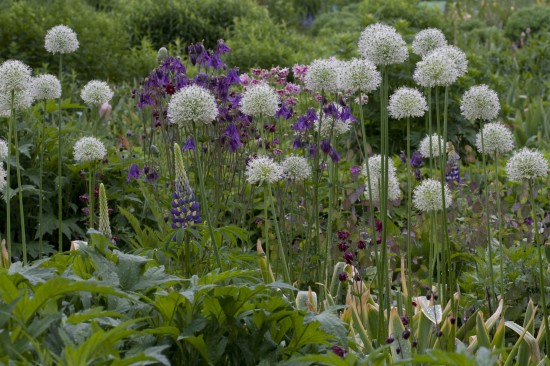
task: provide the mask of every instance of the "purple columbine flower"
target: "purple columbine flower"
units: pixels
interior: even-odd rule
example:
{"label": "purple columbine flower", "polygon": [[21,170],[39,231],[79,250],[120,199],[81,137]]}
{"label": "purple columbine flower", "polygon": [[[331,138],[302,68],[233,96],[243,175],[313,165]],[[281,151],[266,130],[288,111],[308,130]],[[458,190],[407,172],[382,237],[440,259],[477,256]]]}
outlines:
{"label": "purple columbine flower", "polygon": [[349,247],[348,243],[344,241],[342,241],[337,244],[337,245],[338,250],[341,252],[345,252]]}
{"label": "purple columbine flower", "polygon": [[324,154],[329,154],[331,150],[332,147],[329,140],[327,139],[323,139],[321,143],[321,149]]}
{"label": "purple columbine flower", "polygon": [[348,277],[347,272],[344,271],[344,272],[339,273],[338,277],[339,279],[339,281],[344,282],[346,281]]}
{"label": "purple columbine flower", "polygon": [[141,170],[140,170],[138,165],[134,163],[130,166],[127,177],[127,180],[128,182],[134,179],[138,180],[141,174]]}
{"label": "purple columbine flower", "polygon": [[359,176],[361,171],[361,167],[358,166],[354,166],[350,168],[350,172],[352,179],[357,179]]}
{"label": "purple columbine flower", "polygon": [[183,148],[183,152],[185,152],[189,150],[196,151],[196,149],[193,137],[191,135],[186,141]]}
{"label": "purple columbine flower", "polygon": [[304,147],[304,143],[301,141],[300,137],[296,137],[292,145],[294,150]]}
{"label": "purple columbine flower", "polygon": [[223,134],[224,139],[226,137],[229,142],[229,148],[231,152],[235,152],[243,145],[240,139],[240,135],[235,124],[231,122],[227,127]]}
{"label": "purple columbine flower", "polygon": [[216,48],[217,53],[222,54],[231,52],[231,50],[224,41],[223,39],[219,39],[217,43],[217,50]]}
{"label": "purple columbine flower", "polygon": [[350,252],[345,252],[342,258],[346,263],[351,264],[353,260],[354,255]]}
{"label": "purple columbine flower", "polygon": [[422,156],[419,151],[416,151],[412,153],[412,154],[410,163],[412,167],[417,168],[421,167],[423,165]]}
{"label": "purple columbine flower", "polygon": [[154,168],[150,167],[146,164],[145,165],[143,171],[144,175],[145,173],[146,180],[149,184],[150,183],[158,179],[159,179],[159,177],[158,173]]}
{"label": "purple columbine flower", "polygon": [[229,85],[236,85],[241,84],[241,81],[238,72],[238,70],[234,68],[231,69],[230,68],[227,74],[226,79],[226,80]]}
{"label": "purple columbine flower", "polygon": [[333,345],[331,349],[332,349],[332,352],[336,354],[338,356],[344,358],[346,353],[345,349],[337,345]]}
{"label": "purple columbine flower", "polygon": [[276,113],[275,116],[279,118],[290,119],[292,116],[292,109],[286,108],[288,107],[284,104],[282,104],[282,105]]}

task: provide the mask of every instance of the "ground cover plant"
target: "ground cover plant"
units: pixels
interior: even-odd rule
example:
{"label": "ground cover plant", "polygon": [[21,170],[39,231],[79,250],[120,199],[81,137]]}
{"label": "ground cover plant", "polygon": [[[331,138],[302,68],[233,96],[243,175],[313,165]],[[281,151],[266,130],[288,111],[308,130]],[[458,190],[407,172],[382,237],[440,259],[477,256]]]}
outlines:
{"label": "ground cover plant", "polygon": [[[0,360],[1,364],[226,365],[254,364],[317,365],[545,365],[550,346],[548,311],[548,242],[550,234],[548,108],[543,47],[546,37],[542,7],[527,8],[511,15],[505,29],[489,26],[510,16],[480,8],[474,22],[463,14],[474,9],[469,1],[445,5],[450,28],[436,18],[442,11],[431,5],[393,1],[386,8],[377,1],[343,3],[331,8],[287,2],[288,9],[302,9],[287,26],[327,36],[340,21],[329,16],[348,14],[354,27],[333,34],[342,46],[328,58],[322,37],[299,54],[285,57],[311,34],[295,32],[285,43],[279,38],[287,25],[275,24],[280,8],[274,3],[233,11],[255,13],[264,23],[213,10],[214,1],[188,6],[175,2],[181,16],[160,24],[130,3],[89,1],[84,10],[116,28],[104,14],[128,10],[126,35],[134,46],[146,36],[154,42],[182,29],[209,35],[152,51],[152,46],[144,40],[142,57],[119,63],[125,74],[112,77],[97,65],[85,67],[79,57],[99,47],[65,23],[31,31],[41,36],[26,48],[16,41],[0,64],[0,186],[3,196],[0,213]],[[9,2],[5,6],[20,13],[33,2]],[[143,2],[150,11],[165,14],[161,3]],[[508,50],[497,47],[499,37],[510,37]],[[226,27],[234,27],[226,43],[219,34]],[[129,55],[140,50],[114,44]],[[122,79],[136,72],[144,72],[135,81]],[[518,71],[504,81],[498,72]],[[271,48],[260,41],[264,36],[276,42]],[[515,48],[513,62],[502,55]],[[247,59],[250,48],[263,56]],[[50,64],[32,69],[41,58]],[[475,54],[480,41],[488,47]]]}

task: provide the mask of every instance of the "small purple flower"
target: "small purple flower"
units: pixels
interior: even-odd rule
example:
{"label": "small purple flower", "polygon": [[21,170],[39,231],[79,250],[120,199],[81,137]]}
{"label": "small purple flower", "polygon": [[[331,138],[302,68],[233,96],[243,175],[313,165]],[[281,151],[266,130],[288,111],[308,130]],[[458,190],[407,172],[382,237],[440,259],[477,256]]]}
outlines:
{"label": "small purple flower", "polygon": [[361,167],[357,166],[354,166],[350,168],[350,172],[352,179],[358,179],[359,176],[361,171]]}
{"label": "small purple flower", "polygon": [[189,150],[196,151],[196,149],[194,141],[193,136],[190,136],[186,141],[183,148],[183,152],[185,152]]}
{"label": "small purple flower", "polygon": [[321,143],[321,149],[323,153],[328,154],[329,154],[332,148],[332,147],[329,140],[325,139],[323,139]]}
{"label": "small purple flower", "polygon": [[524,223],[529,226],[531,226],[533,223],[533,219],[530,217],[524,219]]}
{"label": "small purple flower", "polygon": [[357,248],[361,250],[366,248],[366,242],[363,240],[359,240],[357,243]]}
{"label": "small purple flower", "polygon": [[134,179],[138,180],[141,174],[141,170],[140,170],[138,165],[134,163],[135,164],[131,164],[127,177],[127,180],[128,182]]}
{"label": "small purple flower", "polygon": [[231,52],[231,50],[224,41],[223,39],[219,39],[217,43],[217,50],[216,48],[217,53],[222,54]]}
{"label": "small purple flower", "polygon": [[293,142],[293,144],[292,145],[294,150],[304,147],[304,143],[301,141],[300,137],[297,137]]}
{"label": "small purple flower", "polygon": [[334,353],[338,356],[344,358],[346,353],[345,349],[337,345],[333,345],[332,348],[333,353]]}
{"label": "small purple flower", "polygon": [[235,124],[231,122],[227,127],[223,134],[223,137],[228,139],[229,143],[229,148],[231,152],[235,152],[243,145],[240,139],[240,135]]}
{"label": "small purple flower", "polygon": [[401,151],[400,154],[400,160],[403,161],[401,162],[405,164],[407,163],[407,159],[406,155],[404,151]]}
{"label": "small purple flower", "polygon": [[239,76],[238,71],[237,69],[231,68],[233,69],[229,69],[228,74],[227,72],[226,80],[229,85],[234,85],[241,84],[241,80]]}
{"label": "small purple flower", "polygon": [[283,104],[276,113],[275,116],[278,118],[290,119],[292,116],[292,109],[287,108],[285,104]]}
{"label": "small purple flower", "polygon": [[90,214],[89,208],[87,207],[85,207],[80,210],[87,216]]}
{"label": "small purple flower", "polygon": [[88,202],[89,198],[87,194],[83,194],[79,196],[79,200],[82,202]]}
{"label": "small purple flower", "polygon": [[339,281],[344,282],[346,281],[348,277],[347,272],[344,271],[344,272],[339,273],[338,277],[339,279]]}
{"label": "small purple flower", "polygon": [[417,168],[421,167],[423,165],[422,156],[419,151],[416,151],[412,153],[412,154],[410,163],[412,167]]}
{"label": "small purple flower", "polygon": [[342,258],[346,263],[351,264],[353,260],[354,257],[352,253],[350,252],[345,252]]}
{"label": "small purple flower", "polygon": [[349,247],[348,243],[344,241],[340,241],[337,246],[339,251],[341,252],[345,252]]}
{"label": "small purple flower", "polygon": [[375,230],[380,233],[382,232],[383,228],[382,221],[378,220],[375,220]]}
{"label": "small purple flower", "polygon": [[345,240],[349,238],[350,237],[350,233],[348,231],[340,230],[342,231],[338,231],[337,235],[339,240]]}
{"label": "small purple flower", "polygon": [[146,177],[146,181],[149,183],[150,183],[158,179],[159,179],[159,177],[158,173],[154,168],[150,167],[146,164],[145,165],[143,171]]}

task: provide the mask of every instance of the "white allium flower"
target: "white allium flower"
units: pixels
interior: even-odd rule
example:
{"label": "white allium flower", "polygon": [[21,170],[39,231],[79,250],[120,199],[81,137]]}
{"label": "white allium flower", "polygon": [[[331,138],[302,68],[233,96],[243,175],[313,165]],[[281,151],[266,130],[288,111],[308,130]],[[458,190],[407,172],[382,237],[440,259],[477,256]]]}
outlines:
{"label": "white allium flower", "polygon": [[388,106],[388,111],[391,117],[395,119],[401,119],[411,117],[422,117],[428,109],[425,97],[417,89],[405,87],[401,87],[395,91],[393,95],[391,95]]}
{"label": "white allium flower", "polygon": [[352,59],[352,60],[340,63],[340,72],[338,81],[339,83],[339,89],[342,91],[349,92],[353,94],[357,92],[368,93],[377,89],[381,83],[381,75],[373,63],[366,59]]}
{"label": "white allium flower", "polygon": [[250,184],[257,184],[261,185],[265,182],[271,184],[276,182],[282,179],[284,173],[282,166],[269,157],[265,156],[260,156],[250,161],[247,166],[245,173],[247,180]]}
{"label": "white allium flower", "polygon": [[[0,139],[0,161],[5,161],[8,159],[9,153],[8,146],[9,148],[7,141],[3,140],[5,139]],[[0,165],[1,167],[1,163]]]}
{"label": "white allium flower", "polygon": [[[419,210],[423,212],[439,211],[443,209],[443,199],[441,186],[441,182],[434,179],[426,179],[417,187],[415,189],[413,193],[413,205]],[[444,188],[445,208],[448,208],[452,203],[452,197],[449,189],[445,183]]]}
{"label": "white allium flower", "polygon": [[208,90],[196,85],[191,85],[181,89],[171,97],[167,110],[168,119],[173,123],[177,124],[182,127],[195,123],[200,124],[209,124],[218,116],[218,110],[214,96]]}
{"label": "white allium flower", "polygon": [[309,178],[312,173],[312,169],[308,162],[306,158],[298,156],[290,155],[282,162],[282,166],[285,177],[292,180],[296,181],[305,180]]}
{"label": "white allium flower", "polygon": [[447,45],[446,39],[444,35],[439,29],[433,28],[429,28],[421,31],[416,34],[413,41],[412,46],[413,52],[419,56],[424,57],[433,50],[437,48],[442,47]]}
{"label": "white allium flower", "polygon": [[338,67],[339,63],[335,60],[325,59],[319,59],[312,62],[309,66],[305,76],[305,87],[309,90],[316,92],[338,92]]}
{"label": "white allium flower", "polygon": [[413,77],[417,84],[425,87],[446,86],[453,84],[458,77],[454,61],[449,57],[442,53],[436,52],[432,52],[417,63]]}
{"label": "white allium flower", "polygon": [[486,85],[477,85],[479,86],[474,86],[467,90],[463,95],[460,108],[463,116],[467,119],[472,121],[477,119],[488,120],[492,120],[496,118],[500,109],[500,105],[497,93],[491,89]]}
{"label": "white allium flower", "polygon": [[83,87],[81,91],[81,97],[84,102],[91,105],[99,106],[106,102],[109,102],[113,96],[113,92],[107,83],[103,81],[97,80],[92,80]]}
{"label": "white allium flower", "polygon": [[453,61],[455,66],[455,70],[459,78],[460,77],[466,74],[468,70],[468,61],[465,53],[459,48],[455,46],[451,45],[441,47],[437,48],[432,51],[434,53],[440,53],[445,55]]}
{"label": "white allium flower", "polygon": [[0,65],[0,93],[4,93],[9,94],[13,91],[17,93],[27,90],[31,81],[32,70],[29,66],[18,60],[7,60]]}
{"label": "white allium flower", "polygon": [[7,184],[6,178],[7,174],[7,173],[2,164],[0,164],[0,192],[4,192],[6,188]]}
{"label": "white allium flower", "polygon": [[[16,110],[22,110],[30,107],[34,100],[31,88],[26,89],[21,91],[14,92],[13,96],[14,108]],[[11,92],[5,93],[0,92],[0,117],[9,117],[11,113],[11,102],[12,96]]]}
{"label": "white allium flower", "polygon": [[[361,173],[365,180],[370,177],[370,184],[372,191],[372,201],[378,203],[380,200],[380,195],[382,175],[382,155],[374,155],[368,159],[369,167],[368,172],[371,174],[367,175],[367,171],[366,164],[363,164]],[[388,159],[388,201],[395,201],[401,199],[401,192],[398,180],[396,174],[396,169],[391,159]],[[369,198],[369,184],[366,180],[365,187],[365,196],[368,201]]]}
{"label": "white allium flower", "polygon": [[[491,155],[497,154],[498,155],[511,151],[514,147],[514,139],[512,133],[504,124],[497,122],[493,122],[484,125],[481,131],[476,136],[476,147],[479,152]],[[484,149],[482,149],[481,136],[482,132],[484,141],[483,145]]]}
{"label": "white allium flower", "polygon": [[[321,109],[318,113],[319,117],[323,112],[323,117],[321,122],[321,126],[319,126],[320,119],[314,120],[313,131],[319,132],[321,138],[327,138],[331,137],[331,132],[333,137],[337,137],[348,132],[351,127],[351,119],[345,119],[347,120],[336,119],[331,115],[324,114],[324,113]],[[342,113],[343,109],[340,105],[336,106],[339,114]]]}
{"label": "white allium flower", "polygon": [[[441,153],[446,148],[446,144],[443,138],[438,135],[434,133],[431,137],[427,135],[420,143],[419,148],[420,155],[424,158],[437,157],[441,154],[439,148],[441,145]],[[431,151],[430,148],[430,140],[431,142]]]}
{"label": "white allium flower", "polygon": [[61,97],[62,90],[60,81],[54,76],[50,74],[46,74],[33,78],[32,83],[32,92],[35,100],[41,100],[56,99]]}
{"label": "white allium flower", "polygon": [[107,151],[103,143],[98,139],[94,137],[83,137],[76,142],[73,147],[74,153],[74,159],[78,162],[86,162],[102,160],[106,157]]}
{"label": "white allium flower", "polygon": [[75,51],[79,48],[79,44],[76,33],[70,28],[64,25],[59,25],[49,29],[45,37],[45,49],[49,52],[54,54],[57,53],[64,54],[71,53]]}
{"label": "white allium flower", "polygon": [[363,58],[368,59],[376,65],[386,65],[402,63],[408,58],[408,52],[406,44],[402,37],[393,27],[380,23],[376,23],[365,28],[360,37],[358,44],[359,51]]}
{"label": "white allium flower", "polygon": [[266,83],[261,83],[259,84],[253,84],[248,87],[243,94],[240,103],[241,112],[247,115],[255,117],[263,116],[266,117],[271,117],[275,115],[279,107],[279,97],[275,89],[270,86]]}
{"label": "white allium flower", "polygon": [[541,177],[543,178],[547,176],[549,168],[549,162],[543,157],[542,153],[534,149],[530,149],[524,147],[524,148],[514,153],[507,163],[506,170],[511,181],[518,181],[535,179]]}

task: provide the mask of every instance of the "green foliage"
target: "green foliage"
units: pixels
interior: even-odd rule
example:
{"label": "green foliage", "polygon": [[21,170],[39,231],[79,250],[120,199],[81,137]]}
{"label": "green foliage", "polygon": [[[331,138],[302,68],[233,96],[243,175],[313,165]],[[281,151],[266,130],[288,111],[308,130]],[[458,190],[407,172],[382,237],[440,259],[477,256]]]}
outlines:
{"label": "green foliage", "polygon": [[505,30],[506,36],[513,40],[520,38],[521,33],[529,29],[531,33],[538,33],[548,29],[548,25],[550,24],[550,8],[547,6],[533,6],[531,7],[523,8],[512,14],[505,25]]}

